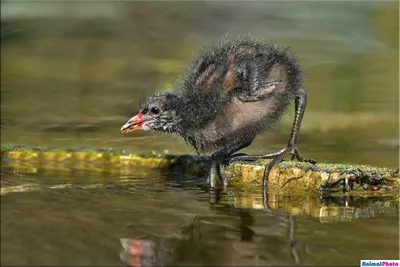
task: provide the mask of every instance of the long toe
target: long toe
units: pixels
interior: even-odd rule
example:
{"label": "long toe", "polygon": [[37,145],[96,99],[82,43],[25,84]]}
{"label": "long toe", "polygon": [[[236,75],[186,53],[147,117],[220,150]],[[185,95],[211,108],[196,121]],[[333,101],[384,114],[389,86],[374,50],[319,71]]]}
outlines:
{"label": "long toe", "polygon": [[245,160],[244,159],[250,156],[244,153],[235,153],[237,154],[230,155],[227,159],[227,160],[229,164],[233,162]]}
{"label": "long toe", "polygon": [[236,156],[234,155],[228,158],[229,162],[230,163],[237,162],[241,162],[245,163],[248,162],[252,162],[261,159],[260,156],[256,156],[244,154],[237,154]]}
{"label": "long toe", "polygon": [[317,161],[313,159],[304,159],[304,163],[305,162],[313,164],[317,164]]}
{"label": "long toe", "polygon": [[294,160],[294,158],[298,158],[296,159],[301,162],[305,162],[313,164],[315,164],[318,162],[312,159],[308,159],[304,158],[297,147],[294,147],[292,151],[293,151],[292,160]]}
{"label": "long toe", "polygon": [[234,154],[229,156],[230,159],[243,157],[244,156],[249,156],[247,154],[243,153],[236,153]]}

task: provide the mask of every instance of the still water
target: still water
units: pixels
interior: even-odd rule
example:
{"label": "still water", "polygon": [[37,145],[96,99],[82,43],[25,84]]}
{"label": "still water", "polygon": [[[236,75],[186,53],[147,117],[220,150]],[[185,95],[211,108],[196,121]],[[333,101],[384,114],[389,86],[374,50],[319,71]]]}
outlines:
{"label": "still water", "polygon": [[[126,149],[139,152],[152,150],[177,154],[195,153],[180,139],[155,133],[139,132],[122,136],[118,130],[139,108],[144,99],[156,92],[171,90],[176,79],[202,46],[217,42],[223,36],[250,35],[288,46],[305,68],[308,104],[302,126],[299,147],[304,156],[322,162],[367,164],[395,169],[399,168],[399,42],[399,3],[395,1],[326,1],[194,2],[58,1],[54,2],[28,1],[1,1],[1,144],[68,147],[108,147]],[[128,176],[111,176],[105,173],[28,172],[2,164],[1,188],[24,185],[32,188],[26,192],[1,194],[1,266],[48,265],[80,266],[217,265],[358,265],[361,259],[399,259],[399,216],[398,200],[373,198],[321,198],[317,196],[270,196],[265,202],[260,194],[231,191],[219,199],[202,189],[204,179],[178,185],[165,174],[149,170],[133,170]],[[294,113],[292,106],[273,133],[262,133],[244,152],[254,154],[279,151],[287,144]]]}
{"label": "still water", "polygon": [[140,169],[136,175],[110,176],[87,172],[66,175],[61,172],[41,172],[37,174],[18,172],[3,165],[2,174],[2,187],[25,183],[38,185],[42,190],[20,193],[6,193],[1,196],[1,243],[1,266],[78,266],[235,266],[285,266],[298,264],[307,266],[338,265],[358,265],[361,259],[399,259],[399,206],[396,200],[389,198],[320,198],[316,196],[298,197],[269,196],[267,206],[263,206],[262,194],[230,191],[218,198],[198,186],[198,181],[182,184],[175,183],[165,175],[147,170],[145,175]]}

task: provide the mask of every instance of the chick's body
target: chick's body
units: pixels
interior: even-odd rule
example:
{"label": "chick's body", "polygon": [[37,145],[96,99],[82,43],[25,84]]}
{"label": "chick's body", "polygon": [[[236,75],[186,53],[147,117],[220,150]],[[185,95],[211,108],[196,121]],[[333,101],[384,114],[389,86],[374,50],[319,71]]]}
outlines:
{"label": "chick's body", "polygon": [[[301,123],[307,100],[307,95],[302,83],[302,72],[299,65],[287,50],[274,44],[268,44],[248,39],[239,39],[231,41],[224,41],[219,45],[206,48],[200,54],[192,63],[175,91],[170,93],[159,93],[146,100],[138,114],[132,118],[121,128],[122,132],[130,132],[138,129],[153,130],[179,134],[196,149],[198,153],[206,151],[217,151],[212,154],[213,162],[210,173],[210,186],[215,188],[217,171],[223,179],[224,186],[228,183],[220,170],[220,166],[226,159],[233,160],[256,160],[262,158],[270,158],[274,160],[266,167],[264,175],[264,190],[266,185],[268,174],[273,165],[278,163],[291,154],[300,161],[315,162],[304,158],[300,153],[297,147]],[[241,155],[233,153],[250,145],[257,134],[264,130],[271,129],[281,116],[292,99],[295,103],[295,116],[292,130],[287,147],[277,152],[258,156]]]}
{"label": "chick's body", "polygon": [[230,144],[252,138],[263,130],[272,128],[294,96],[296,91],[302,86],[302,75],[300,67],[294,60],[287,50],[273,44],[267,44],[245,39],[226,41],[216,46],[205,49],[189,68],[180,89],[177,94],[184,101],[180,101],[177,109],[182,118],[182,127],[185,131],[178,131],[197,151],[206,151],[220,149]]}

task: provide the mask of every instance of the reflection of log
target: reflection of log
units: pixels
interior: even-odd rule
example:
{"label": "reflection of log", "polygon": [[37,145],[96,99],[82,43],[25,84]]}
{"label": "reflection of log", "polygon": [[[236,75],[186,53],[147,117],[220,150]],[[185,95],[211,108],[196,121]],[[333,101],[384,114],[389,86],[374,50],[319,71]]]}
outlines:
{"label": "reflection of log", "polygon": [[[1,146],[1,161],[17,169],[21,168],[26,172],[34,172],[52,169],[68,171],[85,170],[96,171],[104,173],[127,174],[135,172],[135,168],[146,167],[166,172],[171,171],[183,173],[195,176],[202,176],[207,175],[210,161],[207,157],[164,155],[154,153],[145,155],[141,155],[109,149],[98,150],[94,149],[66,149],[32,148],[12,146]],[[399,172],[390,169],[359,165],[327,164],[311,164],[287,161],[280,164],[272,169],[269,178],[269,191],[286,193],[327,192],[341,193],[345,192],[368,193],[376,195],[397,195],[400,183]],[[231,178],[231,185],[241,189],[259,189],[261,184],[265,161],[254,163],[236,163],[224,170],[226,175]]]}
{"label": "reflection of log", "polygon": [[268,194],[268,199],[265,204],[260,194],[251,194],[244,192],[235,192],[234,194],[226,197],[223,201],[227,205],[234,202],[236,207],[248,209],[265,209],[265,206],[270,209],[279,211],[280,213],[284,212],[291,215],[297,215],[318,218],[321,223],[326,223],[349,222],[356,219],[375,217],[385,213],[392,212],[398,209],[399,201],[399,196],[373,197],[366,197],[360,196],[356,197],[340,196],[329,196],[321,197],[314,195],[286,195]]}

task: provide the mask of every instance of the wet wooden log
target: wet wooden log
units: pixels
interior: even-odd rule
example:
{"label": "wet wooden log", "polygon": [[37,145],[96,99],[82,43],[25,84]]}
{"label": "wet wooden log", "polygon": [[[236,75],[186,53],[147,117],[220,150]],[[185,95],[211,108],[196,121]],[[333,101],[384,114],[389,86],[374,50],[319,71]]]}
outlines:
{"label": "wet wooden log", "polygon": [[[182,156],[156,153],[135,153],[123,150],[83,148],[69,149],[45,147],[32,147],[9,145],[1,145],[1,163],[25,172],[37,172],[41,170],[59,170],[68,171],[83,170],[122,174],[134,173],[137,168],[149,168],[173,175],[183,174],[187,177],[200,176],[206,176],[210,166],[210,158],[187,155]],[[361,165],[331,164],[325,163],[312,164],[290,161],[286,161],[277,165],[271,170],[268,181],[268,191],[292,194],[323,192],[334,194],[350,193],[355,194],[390,195],[398,195],[400,186],[399,170]],[[223,170],[229,179],[232,186],[242,190],[256,190],[260,188],[265,166],[270,161],[264,160],[251,163],[234,163]]]}

